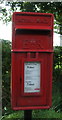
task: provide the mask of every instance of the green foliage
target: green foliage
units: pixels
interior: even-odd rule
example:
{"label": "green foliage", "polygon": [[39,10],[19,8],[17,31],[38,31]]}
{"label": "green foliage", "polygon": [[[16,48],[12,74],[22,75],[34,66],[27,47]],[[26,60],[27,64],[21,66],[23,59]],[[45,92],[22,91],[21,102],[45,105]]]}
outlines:
{"label": "green foliage", "polygon": [[[53,13],[55,18],[57,22],[57,23],[62,25],[62,15],[61,17],[62,13],[62,2],[22,2],[18,1],[14,2],[12,1],[10,1],[6,3],[4,8],[3,8],[0,10],[3,16],[2,15],[2,19],[4,15],[5,18],[6,16],[9,17],[8,14],[9,12],[10,15],[14,12],[17,11],[21,12],[19,11],[32,12],[41,12],[45,13],[43,12],[49,13]],[[7,8],[6,6],[9,6],[9,11],[8,13]]]}
{"label": "green foliage", "polygon": [[10,71],[11,65],[11,42],[6,40],[2,40],[2,101],[3,105],[2,103],[3,107],[2,105],[3,111],[4,114],[6,110],[6,106],[10,106],[10,86],[9,88],[10,84],[10,80],[11,72],[10,73],[11,69]]}
{"label": "green foliage", "polygon": [[[54,52],[54,58],[53,71],[53,109],[56,109],[54,110],[58,112],[62,111],[62,47],[55,47]],[[55,95],[56,92],[56,97]],[[56,100],[58,101],[55,101]]]}
{"label": "green foliage", "polygon": [[[53,74],[56,78],[57,79],[61,78],[59,79],[61,79],[62,73],[62,47],[55,47],[54,50],[54,65],[53,66],[54,74]],[[58,71],[59,71],[59,72],[58,73]]]}
{"label": "green foliage", "polygon": [[31,2],[33,3],[26,2],[23,4],[23,8],[22,11],[27,12],[35,12],[36,8],[35,7],[35,3]]}

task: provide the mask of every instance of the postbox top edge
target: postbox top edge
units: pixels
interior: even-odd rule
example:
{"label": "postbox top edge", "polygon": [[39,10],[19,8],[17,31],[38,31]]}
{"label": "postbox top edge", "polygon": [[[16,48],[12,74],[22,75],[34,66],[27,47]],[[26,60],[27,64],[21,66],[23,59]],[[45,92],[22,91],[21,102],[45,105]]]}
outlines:
{"label": "postbox top edge", "polygon": [[14,11],[13,16],[16,15],[28,15],[32,16],[30,15],[37,16],[43,16],[41,15],[46,16],[53,16],[51,17],[55,16],[51,13],[44,13],[32,12],[15,12]]}
{"label": "postbox top edge", "polygon": [[46,26],[48,27],[42,26],[44,27],[40,26],[41,27],[37,26],[28,26],[26,25],[24,26],[20,25],[22,26],[17,26],[16,25],[15,30],[31,30],[29,29],[34,30],[46,30],[44,31],[49,30],[49,31],[52,30],[51,26]]}

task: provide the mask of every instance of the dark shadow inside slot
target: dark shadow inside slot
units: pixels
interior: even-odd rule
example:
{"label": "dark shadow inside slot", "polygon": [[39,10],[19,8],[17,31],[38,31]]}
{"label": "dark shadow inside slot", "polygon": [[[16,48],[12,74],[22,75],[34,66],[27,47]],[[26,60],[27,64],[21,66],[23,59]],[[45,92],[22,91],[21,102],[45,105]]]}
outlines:
{"label": "dark shadow inside slot", "polygon": [[49,30],[39,30],[35,29],[37,30],[33,30],[27,29],[29,30],[25,29],[16,29],[16,34],[33,34],[31,35],[35,34],[39,34],[44,35],[50,34],[51,31]]}

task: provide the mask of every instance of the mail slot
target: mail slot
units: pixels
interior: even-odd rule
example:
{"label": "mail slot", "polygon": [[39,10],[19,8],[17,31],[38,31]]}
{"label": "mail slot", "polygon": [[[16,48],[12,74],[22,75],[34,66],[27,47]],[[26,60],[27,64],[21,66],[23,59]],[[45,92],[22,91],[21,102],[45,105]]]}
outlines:
{"label": "mail slot", "polygon": [[15,110],[20,110],[39,109],[47,109],[51,107],[52,101],[52,74],[53,56],[53,15],[48,13],[38,13],[16,12],[13,14],[12,21],[12,59],[12,66],[11,71],[12,75],[11,82],[11,99],[12,109]]}

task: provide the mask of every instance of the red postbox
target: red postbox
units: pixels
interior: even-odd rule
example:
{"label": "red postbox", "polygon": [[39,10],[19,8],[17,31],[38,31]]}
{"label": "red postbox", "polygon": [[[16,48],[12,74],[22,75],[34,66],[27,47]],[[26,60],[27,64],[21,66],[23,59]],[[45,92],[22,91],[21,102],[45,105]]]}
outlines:
{"label": "red postbox", "polygon": [[11,89],[11,96],[12,108],[15,110],[20,110],[37,109],[46,109],[50,108],[52,101],[52,72],[53,54],[53,15],[48,13],[38,13],[16,12],[13,14],[12,23],[12,72]]}

